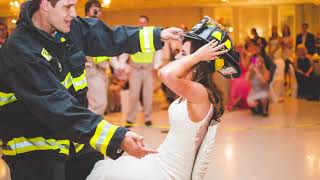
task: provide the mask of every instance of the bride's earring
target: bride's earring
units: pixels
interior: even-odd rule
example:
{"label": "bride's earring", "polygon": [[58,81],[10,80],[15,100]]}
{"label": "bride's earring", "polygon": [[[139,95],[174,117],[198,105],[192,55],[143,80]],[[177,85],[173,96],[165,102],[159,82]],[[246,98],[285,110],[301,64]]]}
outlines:
{"label": "bride's earring", "polygon": [[197,71],[194,69],[192,75],[192,79],[194,79]]}

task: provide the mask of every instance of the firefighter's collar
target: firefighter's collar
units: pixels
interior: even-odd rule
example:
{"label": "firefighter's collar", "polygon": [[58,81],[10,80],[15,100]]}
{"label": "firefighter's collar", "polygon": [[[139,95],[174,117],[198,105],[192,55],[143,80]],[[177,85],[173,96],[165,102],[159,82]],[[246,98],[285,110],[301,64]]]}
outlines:
{"label": "firefighter's collar", "polygon": [[63,37],[62,33],[58,32],[59,31],[54,31],[52,35],[55,39],[56,40],[62,42],[62,43],[66,41],[67,40]]}

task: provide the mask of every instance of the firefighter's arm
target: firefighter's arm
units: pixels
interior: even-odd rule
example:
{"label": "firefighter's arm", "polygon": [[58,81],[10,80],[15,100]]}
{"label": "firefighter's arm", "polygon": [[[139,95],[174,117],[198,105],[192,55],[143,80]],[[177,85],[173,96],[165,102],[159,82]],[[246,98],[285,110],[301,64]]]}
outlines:
{"label": "firefighter's arm", "polygon": [[[113,159],[115,159],[120,156],[123,152],[119,150],[126,133],[128,130],[124,128],[113,125],[104,120],[102,116],[90,112],[87,108],[81,107],[77,100],[73,97],[54,75],[44,60],[37,62],[33,60],[19,59],[14,57],[1,62],[11,64],[2,69],[6,75],[3,79],[5,83],[4,85],[12,90],[18,101],[24,104],[29,111],[37,117],[38,123],[46,127],[59,138],[66,139],[83,144],[89,144],[95,149],[105,155]],[[0,66],[5,67],[1,63]]]}
{"label": "firefighter's arm", "polygon": [[100,20],[95,19],[91,18],[84,19],[77,17],[74,21],[74,25],[78,30],[84,42],[82,42],[86,55],[91,56],[116,56],[125,53],[133,54],[137,52],[152,52],[161,49],[163,46],[163,41],[169,39],[178,39],[180,35],[177,35],[183,31],[177,28],[170,28],[163,30],[161,28],[151,27],[144,27],[142,28],[126,26],[120,26],[111,28],[104,23]]}
{"label": "firefighter's arm", "polygon": [[74,21],[76,28],[80,28],[80,33],[83,40],[83,44],[86,55],[91,56],[115,56],[120,54],[125,53],[133,54],[139,51],[146,52],[154,51],[162,48],[163,44],[160,39],[161,29],[159,28],[151,27],[141,28],[125,26],[120,26],[112,28],[108,26],[100,20],[92,18],[88,18],[84,19],[80,18],[76,18]]}

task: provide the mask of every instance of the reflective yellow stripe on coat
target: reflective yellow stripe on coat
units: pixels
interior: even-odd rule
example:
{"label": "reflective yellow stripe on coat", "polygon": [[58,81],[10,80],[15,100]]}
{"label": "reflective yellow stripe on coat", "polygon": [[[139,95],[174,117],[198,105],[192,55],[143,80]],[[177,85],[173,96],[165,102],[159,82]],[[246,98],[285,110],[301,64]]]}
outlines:
{"label": "reflective yellow stripe on coat", "polygon": [[143,27],[139,32],[140,44],[141,52],[154,52],[155,50],[154,43],[153,32],[155,28],[153,27]]}
{"label": "reflective yellow stripe on coat", "polygon": [[94,134],[90,141],[90,145],[95,149],[99,151],[103,154],[106,155],[107,149],[111,139],[113,136],[118,127],[119,126],[115,126],[109,123],[104,120],[102,120],[98,125]]}
{"label": "reflective yellow stripe on coat", "polygon": [[6,93],[0,92],[0,106],[3,106],[11,103],[17,101],[17,98],[16,98],[14,93]]}
{"label": "reflective yellow stripe on coat", "polygon": [[34,151],[45,150],[60,150],[59,153],[67,155],[69,155],[70,140],[66,140],[45,139],[42,137],[28,138],[22,137],[18,137],[20,138],[14,138],[5,144],[1,141],[0,142],[0,147],[4,155],[10,156],[14,156],[16,155]]}
{"label": "reflective yellow stripe on coat", "polygon": [[[4,155],[11,156],[15,156],[15,155],[34,151],[43,150],[59,150],[59,153],[66,155],[69,155],[70,141],[68,140],[64,140],[46,139],[39,137],[32,138],[18,137],[20,138],[15,138],[7,143],[8,144],[4,144],[0,139],[0,148],[2,151]],[[73,143],[75,148],[75,152],[78,153],[84,148],[84,144]]]}
{"label": "reflective yellow stripe on coat", "polygon": [[[67,89],[69,89],[73,84],[73,86],[76,92],[87,87],[88,86],[86,78],[86,70],[84,70],[84,72],[78,77],[72,77],[71,73],[70,72],[66,75],[65,79],[60,83]],[[14,102],[17,101],[17,98],[16,98],[14,93],[8,93],[0,92],[0,106],[4,106],[6,105]]]}
{"label": "reflective yellow stripe on coat", "polygon": [[78,153],[84,148],[84,144],[72,143],[74,144],[76,153]]}
{"label": "reflective yellow stripe on coat", "polygon": [[76,92],[77,91],[78,91],[87,87],[88,86],[86,76],[86,70],[84,70],[84,72],[78,77],[72,77],[71,73],[70,72],[66,75],[65,79],[60,83],[67,89],[69,89],[73,84],[73,86]]}

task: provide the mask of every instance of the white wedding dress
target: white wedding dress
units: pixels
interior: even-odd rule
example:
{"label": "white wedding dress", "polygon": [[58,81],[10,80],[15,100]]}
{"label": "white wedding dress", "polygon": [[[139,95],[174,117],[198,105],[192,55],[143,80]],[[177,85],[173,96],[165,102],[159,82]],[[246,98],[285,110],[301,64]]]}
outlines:
{"label": "white wedding dress", "polygon": [[[109,160],[102,160],[96,163],[91,173],[87,178],[87,180],[190,180],[192,174],[193,166],[195,163],[195,158],[200,145],[207,132],[209,122],[213,113],[213,107],[212,104],[209,111],[204,119],[196,123],[189,119],[186,100],[179,102],[180,99],[178,99],[172,103],[169,108],[169,119],[170,129],[166,138],[158,149],[159,153],[148,155],[141,159],[138,159],[131,156],[123,156],[115,160],[107,159]],[[214,125],[213,137],[213,141],[214,139],[217,125]],[[206,168],[199,168],[199,172],[204,169]]]}

